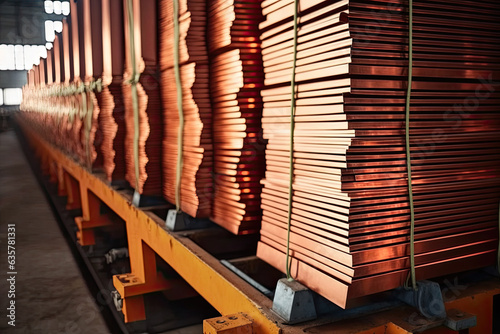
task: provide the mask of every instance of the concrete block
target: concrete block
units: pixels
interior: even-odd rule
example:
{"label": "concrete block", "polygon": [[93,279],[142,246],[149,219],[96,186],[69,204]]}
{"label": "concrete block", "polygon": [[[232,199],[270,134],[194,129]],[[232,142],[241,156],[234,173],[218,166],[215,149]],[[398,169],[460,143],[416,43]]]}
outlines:
{"label": "concrete block", "polygon": [[272,310],[284,319],[288,323],[293,324],[315,319],[317,318],[315,306],[312,293],[310,290],[298,282],[294,281],[289,281],[285,278],[278,281],[274,298]]}

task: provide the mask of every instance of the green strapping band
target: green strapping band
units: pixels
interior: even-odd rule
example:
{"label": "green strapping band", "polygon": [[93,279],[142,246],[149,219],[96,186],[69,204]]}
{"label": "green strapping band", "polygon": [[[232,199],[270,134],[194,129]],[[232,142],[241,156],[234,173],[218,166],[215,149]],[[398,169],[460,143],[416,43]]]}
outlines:
{"label": "green strapping band", "polygon": [[409,0],[408,5],[409,6],[408,11],[409,14],[408,19],[409,28],[408,35],[408,82],[405,105],[405,131],[406,153],[406,162],[408,178],[408,193],[410,209],[410,274],[413,290],[417,289],[415,269],[415,254],[414,245],[415,223],[414,203],[413,198],[412,182],[411,159],[410,136],[410,108],[412,84],[413,60],[413,0]]}
{"label": "green strapping band", "polygon": [[84,120],[85,131],[86,153],[86,161],[87,167],[90,171],[92,167],[91,147],[90,140],[90,134],[92,125],[93,111],[93,102],[91,98],[87,102],[87,95],[84,91],[82,94],[82,98],[85,102],[86,110],[86,112]]}
{"label": "green strapping band", "polygon": [[129,24],[130,52],[132,72],[130,82],[131,86],[132,102],[133,106],[134,126],[133,154],[134,158],[135,180],[135,190],[138,191],[139,185],[139,115],[138,94],[136,85],[139,80],[140,75],[137,70],[135,50],[134,18],[133,9],[133,5],[132,0],[127,0],[127,8]]}
{"label": "green strapping band", "polygon": [[293,191],[294,167],[294,157],[293,153],[294,149],[294,140],[295,118],[296,103],[295,94],[295,80],[297,57],[298,22],[298,8],[299,0],[294,0],[294,28],[293,51],[292,73],[291,82],[291,99],[290,122],[290,149],[289,172],[289,187],[288,206],[287,229],[286,259],[286,274],[289,281],[293,280],[291,273],[290,244],[291,220],[292,213]]}
{"label": "green strapping band", "polygon": [[184,125],[183,102],[183,95],[181,83],[180,69],[179,50],[180,31],[179,30],[179,0],[174,0],[173,7],[174,5],[174,70],[177,94],[177,101],[179,118],[178,139],[177,165],[176,168],[176,178],[175,199],[176,209],[179,213],[180,209],[181,182],[183,163],[183,141]]}

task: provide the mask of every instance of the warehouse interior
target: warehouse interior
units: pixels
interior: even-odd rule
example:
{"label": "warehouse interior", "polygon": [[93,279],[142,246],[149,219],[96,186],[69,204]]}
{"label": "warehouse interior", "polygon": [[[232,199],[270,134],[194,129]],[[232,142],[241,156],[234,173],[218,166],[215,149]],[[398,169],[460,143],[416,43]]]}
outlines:
{"label": "warehouse interior", "polygon": [[391,0],[0,0],[0,309],[0,333],[245,334],[249,333],[424,334],[500,334],[500,28],[498,0]]}

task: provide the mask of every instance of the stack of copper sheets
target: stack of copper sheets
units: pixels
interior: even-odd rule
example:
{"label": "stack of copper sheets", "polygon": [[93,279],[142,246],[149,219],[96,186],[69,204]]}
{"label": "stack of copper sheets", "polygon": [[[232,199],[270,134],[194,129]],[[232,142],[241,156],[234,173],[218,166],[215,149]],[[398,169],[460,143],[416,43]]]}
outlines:
{"label": "stack of copper sheets", "polygon": [[73,147],[72,150],[75,159],[81,164],[85,164],[85,153],[84,138],[82,137],[82,133],[84,126],[81,116],[83,105],[83,100],[81,94],[77,94],[73,96],[75,106],[77,111],[71,123],[71,135]]}
{"label": "stack of copper sheets", "polygon": [[[161,196],[162,184],[162,169],[161,162],[163,129],[161,103],[159,89],[159,78],[157,54],[157,9],[156,0],[133,1],[134,22],[125,20],[125,41],[126,63],[124,71],[123,98],[124,98],[126,133],[125,141],[126,179],[135,190],[140,194],[148,196]],[[133,99],[130,81],[132,73],[132,62],[129,44],[132,40],[129,35],[132,30],[134,34],[135,64],[136,70],[140,76],[137,85],[137,97],[139,122],[138,145],[138,155],[139,179],[136,181],[134,150],[134,132],[135,134]],[[124,17],[128,17],[127,10]]]}
{"label": "stack of copper sheets", "polygon": [[[96,95],[97,92],[91,92],[87,93],[87,106],[88,110],[91,114],[91,117],[89,125],[90,127],[88,135],[89,136],[88,141],[89,149],[88,154],[86,151],[86,159],[88,160],[89,166],[93,169],[98,169],[102,168],[103,161],[100,147],[102,143],[102,131],[99,127],[99,118],[100,110],[98,102]],[[84,144],[85,146],[88,144]]]}
{"label": "stack of copper sheets", "polygon": [[95,104],[94,110],[98,109],[98,114],[94,114],[98,117],[94,120],[93,125],[92,133],[93,139],[93,160],[92,167],[103,171],[104,165],[104,159],[102,147],[104,136],[104,134],[100,125],[101,111],[99,102],[99,98],[100,92],[94,92],[92,97],[94,106]]}
{"label": "stack of copper sheets", "polygon": [[[70,132],[71,134],[72,123],[70,120],[70,116],[68,115],[63,115],[61,118],[59,128],[60,128],[61,138],[59,141],[60,143],[59,147],[61,147],[63,151],[67,153],[70,152],[71,144],[72,146]],[[70,97],[65,97],[65,103],[68,104],[70,100]],[[65,140],[60,140],[63,139]]]}
{"label": "stack of copper sheets", "polygon": [[103,157],[103,168],[108,180],[124,180],[125,176],[124,142],[125,136],[125,118],[121,84],[121,79],[115,78],[111,84],[103,88],[102,92],[97,95],[99,102],[100,111],[99,120],[99,127],[103,134],[101,149]]}
{"label": "stack of copper sheets", "polygon": [[[91,166],[91,162],[95,152],[93,142],[93,136],[91,136],[91,132],[95,133],[95,126],[94,109],[92,105],[90,105],[91,99],[89,92],[85,92],[79,95],[79,107],[81,110],[81,114],[76,118],[80,124],[79,133],[75,134],[79,138],[77,151],[78,153],[80,163],[86,167]],[[89,120],[87,114],[87,113],[91,113]],[[87,139],[87,130],[89,136]],[[90,150],[87,150],[87,145],[89,145],[88,148]]]}
{"label": "stack of copper sheets", "polygon": [[258,24],[263,21],[259,1],[240,2],[236,1],[218,0],[209,2],[208,23],[208,42],[211,65],[210,70],[211,92],[213,112],[214,163],[215,183],[214,201],[211,219],[235,234],[255,233],[259,230],[262,213],[260,206],[261,180],[264,174],[264,143],[262,137],[262,101],[260,93],[263,83],[262,59]]}
{"label": "stack of copper sheets", "polygon": [[159,76],[157,64],[146,61],[144,71],[141,75],[139,82],[142,89],[138,89],[140,95],[139,102],[139,109],[144,108],[147,113],[147,118],[140,118],[141,135],[149,129],[149,133],[147,138],[144,143],[145,147],[144,151],[147,158],[147,163],[144,167],[147,175],[147,181],[144,183],[142,195],[161,196],[162,182],[162,169],[161,162],[163,129],[162,122],[162,111],[159,84]]}
{"label": "stack of copper sheets", "polygon": [[[137,86],[139,114],[139,182],[136,189],[140,194],[151,196],[156,196],[161,194],[161,154],[162,131],[161,108],[157,73],[155,64],[146,64],[144,72],[141,73],[140,80]],[[126,133],[125,142],[126,178],[132,187],[135,187],[135,165],[133,149],[134,133],[134,122],[132,93],[130,84],[124,83],[122,87],[122,91],[124,100],[125,112]]]}
{"label": "stack of copper sheets", "polygon": [[99,128],[102,133],[102,140],[101,149],[103,161],[103,169],[108,181],[125,181],[125,151],[124,147],[125,133],[125,113],[123,99],[122,89],[121,85],[123,81],[124,59],[125,48],[124,44],[124,21],[123,2],[119,1],[104,0],[99,3],[101,3],[101,24],[102,56],[102,74],[101,79],[103,87],[101,93],[97,94],[100,109],[99,120]]}
{"label": "stack of copper sheets", "polygon": [[[74,132],[73,128],[76,116],[75,118],[69,115],[64,115],[61,120],[61,122],[59,126],[63,135],[63,139],[60,146],[67,154],[71,156],[75,156],[75,148],[77,144],[75,141]],[[66,97],[66,102],[74,107],[75,107],[74,100],[73,96]]]}
{"label": "stack of copper sheets", "polygon": [[[182,158],[183,164],[181,178],[180,209],[193,217],[208,217],[210,213],[213,189],[212,170],[212,116],[209,95],[209,82],[208,59],[206,44],[206,1],[180,1],[179,3],[179,53],[180,77],[183,100],[182,107],[184,118]],[[162,1],[160,11],[160,49],[161,89],[163,105],[164,132],[163,147],[163,168],[164,184],[163,193],[168,202],[175,203],[177,165],[178,159],[179,111],[177,97],[177,87],[174,70],[174,14],[173,1]]]}
{"label": "stack of copper sheets", "polygon": [[[347,307],[351,299],[401,286],[409,275],[409,230],[410,222],[405,145],[405,100],[408,70],[408,10],[406,1],[339,1],[326,5],[321,1],[300,1],[296,79],[296,107],[294,149],[294,177],[290,245],[292,260],[292,276],[340,306]],[[415,212],[415,251],[416,275],[419,280],[490,265],[495,262],[498,243],[498,206],[500,195],[500,95],[492,84],[500,78],[499,22],[500,6],[499,2],[437,1],[414,1],[414,52],[410,123],[411,162]],[[280,270],[285,270],[287,235],[291,77],[293,53],[293,0],[269,0],[262,3],[267,20],[261,26],[266,85],[262,93],[264,102],[264,137],[270,141],[266,151],[267,169],[262,197],[263,222],[257,255]]]}

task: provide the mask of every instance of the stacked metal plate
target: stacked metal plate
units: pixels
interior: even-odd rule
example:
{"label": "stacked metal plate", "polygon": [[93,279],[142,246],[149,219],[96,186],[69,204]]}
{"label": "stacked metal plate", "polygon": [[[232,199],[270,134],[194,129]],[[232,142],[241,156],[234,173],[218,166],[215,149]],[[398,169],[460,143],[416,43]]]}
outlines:
{"label": "stacked metal plate", "polygon": [[[61,50],[62,48],[61,56],[64,60],[64,66],[63,70],[64,85],[68,85],[72,83],[74,79],[74,72],[73,67],[74,67],[72,54],[73,52],[72,40],[70,37],[72,30],[71,23],[71,19],[65,19],[63,21],[63,26],[61,42]],[[61,115],[59,119],[59,127],[61,145],[60,146],[65,152],[69,152],[69,131],[71,127],[71,121],[73,118],[69,116],[69,111],[72,106],[73,98],[72,96],[64,96],[62,99],[63,108],[67,111]]]}
{"label": "stacked metal plate", "polygon": [[100,109],[99,120],[99,129],[103,132],[101,148],[103,160],[103,169],[107,177],[108,181],[121,181],[125,180],[125,156],[124,151],[125,129],[125,113],[122,94],[121,84],[123,80],[124,55],[125,51],[124,42],[123,3],[119,1],[104,0],[101,2],[102,16],[102,44],[103,66],[102,79],[103,87],[102,92],[97,94]]}
{"label": "stacked metal plate", "polygon": [[[70,35],[69,38],[71,48],[69,57],[71,66],[70,71],[73,83],[77,86],[81,84],[83,72],[84,56],[82,51],[83,47],[83,14],[80,8],[83,8],[83,3],[71,1],[71,13],[68,22],[69,31]],[[75,110],[75,114],[68,118],[67,127],[67,131],[71,147],[69,151],[72,156],[80,163],[84,163],[83,156],[84,149],[82,143],[80,132],[82,125],[82,121],[80,117],[82,104],[81,94],[77,93],[68,97],[68,104],[72,105]],[[47,67],[47,74],[49,72]]]}
{"label": "stacked metal plate", "polygon": [[[287,237],[288,188],[290,145],[290,108],[293,49],[293,0],[269,0],[261,3],[267,20],[261,25],[266,88],[262,92],[264,104],[263,119],[264,137],[270,141],[266,150],[267,168],[262,197],[263,221],[257,255],[277,268],[285,272],[287,242],[290,246],[292,276],[341,307],[350,306],[352,299],[402,286],[409,276],[410,208],[405,146],[405,99],[408,80],[408,9],[406,1],[337,1],[326,4],[322,1],[300,1],[295,95],[296,103],[291,234]],[[500,76],[500,21],[500,3],[492,1],[478,3],[467,1],[450,2],[434,1],[414,1],[413,50],[413,80],[410,111],[409,136],[415,215],[415,252],[416,276],[419,280],[490,265],[495,262],[498,243],[498,210],[500,194],[500,94],[494,87]]]}
{"label": "stacked metal plate", "polygon": [[98,147],[101,143],[95,141],[98,125],[98,121],[99,109],[97,100],[95,96],[94,92],[84,92],[78,96],[80,112],[75,118],[75,123],[79,125],[79,133],[75,133],[78,139],[78,151],[80,163],[88,168],[98,168],[99,166],[95,165]]}
{"label": "stacked metal plate", "polygon": [[[184,120],[183,135],[180,203],[180,209],[193,217],[209,217],[210,213],[213,189],[212,168],[212,113],[209,96],[209,82],[208,59],[206,44],[206,2],[180,0],[178,16],[179,28],[179,66],[182,95],[182,109]],[[163,148],[163,195],[171,204],[176,202],[175,194],[177,185],[179,137],[179,107],[177,97],[177,88],[174,66],[175,39],[174,32],[174,6],[173,1],[160,1],[160,48],[161,90],[163,106],[164,131]]]}
{"label": "stacked metal plate", "polygon": [[143,194],[153,196],[161,196],[162,190],[162,143],[163,135],[162,112],[161,99],[159,85],[159,74],[156,62],[151,62],[145,61],[145,69],[141,76],[139,81],[141,90],[139,88],[140,98],[140,108],[144,107],[147,113],[147,118],[141,118],[141,135],[149,130],[148,136],[144,143],[145,147],[145,154],[147,157],[147,163],[144,167],[147,175],[147,181],[144,185]]}
{"label": "stacked metal plate", "polygon": [[98,100],[96,95],[100,93],[96,92],[91,92],[88,94],[89,112],[92,111],[92,121],[90,129],[89,138],[90,155],[89,160],[90,160],[92,169],[102,169],[103,165],[103,159],[101,147],[103,134],[101,129],[99,126],[99,120],[100,110]]}
{"label": "stacked metal plate", "polygon": [[[157,9],[155,0],[134,1],[134,35],[136,58],[136,69],[140,74],[139,81],[137,85],[137,99],[139,115],[139,144],[138,156],[139,178],[136,185],[134,150],[134,116],[133,99],[130,81],[132,73],[129,44],[125,48],[127,62],[124,71],[123,96],[124,100],[126,132],[125,143],[126,179],[135,190],[140,194],[148,196],[161,196],[162,182],[162,174],[161,163],[163,127],[161,113],[162,113],[159,89],[159,79],[157,55]],[[127,45],[131,40],[128,35],[130,23],[126,18],[125,23],[125,39]],[[125,12],[125,18],[129,15]]]}
{"label": "stacked metal plate", "polygon": [[[158,81],[155,65],[149,65],[141,75],[137,88],[139,113],[139,182],[136,189],[140,194],[151,196],[158,196],[161,192],[161,155],[162,127],[160,98],[158,90]],[[124,98],[126,131],[125,142],[126,179],[132,187],[135,187],[135,164],[133,148],[134,137],[133,104],[131,85],[125,82],[122,87],[122,93]]]}
{"label": "stacked metal plate", "polygon": [[262,138],[262,101],[260,93],[263,83],[262,59],[258,24],[263,21],[259,1],[246,1],[218,0],[209,2],[208,13],[208,41],[210,60],[210,74],[213,115],[214,165],[215,184],[214,201],[211,219],[235,234],[255,233],[259,230],[262,213],[260,206],[261,180],[264,175],[264,142]]}
{"label": "stacked metal plate", "polygon": [[[81,72],[83,81],[88,86],[95,82],[101,77],[103,68],[102,31],[102,26],[101,1],[95,0],[83,0],[82,6],[78,5],[78,10],[82,12],[83,24],[79,40],[83,40],[84,45],[83,50],[80,50],[83,54],[84,72]],[[86,98],[83,105],[86,109],[83,114],[83,123],[81,136],[84,149],[84,160],[87,167],[94,169],[101,169],[103,161],[100,147],[102,143],[102,132],[98,125],[100,110],[95,89],[87,89],[85,94]]]}
{"label": "stacked metal plate", "polygon": [[101,147],[101,151],[103,156],[103,168],[108,180],[124,180],[125,176],[124,142],[125,136],[125,118],[121,84],[122,80],[115,77],[112,83],[103,88],[102,92],[97,94],[100,109],[99,120],[99,126],[103,135]]}

